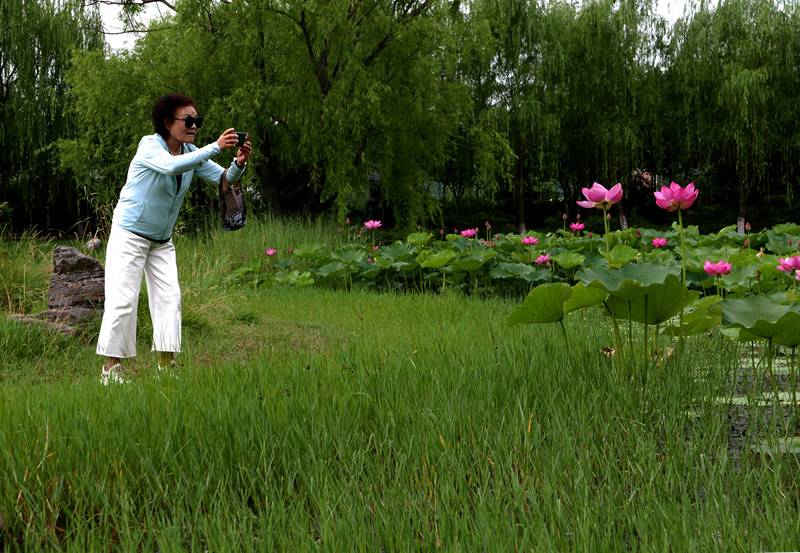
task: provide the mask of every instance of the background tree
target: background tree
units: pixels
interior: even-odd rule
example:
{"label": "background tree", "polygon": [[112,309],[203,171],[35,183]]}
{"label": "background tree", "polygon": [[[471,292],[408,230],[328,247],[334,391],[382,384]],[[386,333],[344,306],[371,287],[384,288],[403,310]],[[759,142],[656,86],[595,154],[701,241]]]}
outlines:
{"label": "background tree", "polygon": [[673,158],[675,173],[686,181],[695,179],[706,191],[706,201],[735,209],[737,229],[743,232],[752,193],[757,190],[768,196],[771,189],[786,191],[787,204],[791,202],[792,184],[797,181],[798,152],[797,109],[798,87],[797,66],[798,30],[796,9],[779,6],[768,0],[726,0],[713,11],[703,6],[696,14],[677,22],[670,66],[671,88],[678,97],[680,146]]}
{"label": "background tree", "polygon": [[84,13],[80,6],[73,3],[45,0],[3,0],[0,4],[0,126],[3,134],[3,146],[0,150],[0,202],[9,202],[17,226],[26,226],[33,221],[45,227],[65,230],[75,222],[77,192],[70,181],[58,173],[58,158],[52,146],[56,140],[77,131],[78,122],[70,117],[68,91],[64,78],[73,49],[87,50],[100,49],[103,44],[101,35],[87,29],[87,22],[98,17],[95,12]]}

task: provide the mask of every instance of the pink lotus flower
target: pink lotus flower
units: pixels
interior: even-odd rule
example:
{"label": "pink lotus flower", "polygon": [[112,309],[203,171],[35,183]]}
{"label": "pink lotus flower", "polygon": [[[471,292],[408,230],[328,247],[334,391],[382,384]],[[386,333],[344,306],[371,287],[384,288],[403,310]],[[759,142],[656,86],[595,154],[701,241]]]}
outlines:
{"label": "pink lotus flower", "polygon": [[665,238],[654,238],[651,242],[654,248],[665,247],[667,244],[667,239]]}
{"label": "pink lotus flower", "polygon": [[732,264],[721,260],[717,263],[713,263],[707,260],[704,264],[703,269],[711,276],[724,275],[729,274],[732,266]]}
{"label": "pink lotus flower", "polygon": [[587,200],[575,202],[582,207],[589,208],[608,209],[611,205],[620,201],[623,193],[621,183],[614,185],[611,189],[607,189],[595,181],[591,188],[583,188],[582,191]]}
{"label": "pink lotus flower", "polygon": [[526,245],[533,245],[538,244],[538,240],[536,237],[532,236],[527,236],[522,238],[522,243]]}
{"label": "pink lotus flower", "polygon": [[746,232],[750,232],[752,227],[751,226],[749,222],[746,222],[745,227],[744,227]]}
{"label": "pink lotus flower", "polygon": [[294,249],[295,248],[291,247],[290,246],[289,251],[290,254],[293,253]]}
{"label": "pink lotus flower", "polygon": [[277,252],[275,249],[271,248],[266,250],[265,252],[266,256],[270,257],[276,254]]}
{"label": "pink lotus flower", "polygon": [[578,231],[583,230],[585,226],[585,224],[581,223],[571,223],[570,225],[570,229],[577,232]]}
{"label": "pink lotus flower", "polygon": [[545,255],[541,255],[535,259],[535,262],[540,265],[545,264],[549,266],[550,258],[549,259],[549,254],[543,254]]}
{"label": "pink lotus flower", "polygon": [[791,273],[800,268],[800,256],[793,256],[795,257],[779,258],[779,262],[780,264],[776,267],[779,271],[783,271]]}
{"label": "pink lotus flower", "polygon": [[567,214],[565,212],[562,216],[563,221],[564,220],[567,220],[568,218]]}
{"label": "pink lotus flower", "polygon": [[365,222],[364,221],[364,226],[368,229],[373,230],[378,228],[381,227],[381,221],[370,220]]}
{"label": "pink lotus flower", "polygon": [[340,233],[342,232],[342,228],[340,227],[338,227],[338,232]]}
{"label": "pink lotus flower", "polygon": [[491,225],[488,220],[485,223],[485,228],[486,226],[487,230],[491,230]]}
{"label": "pink lotus flower", "polygon": [[796,270],[796,274],[795,279],[796,280],[800,281],[800,269],[798,270]]}
{"label": "pink lotus flower", "polygon": [[348,218],[350,217],[346,218],[345,222],[347,223],[345,224],[350,224],[350,219]]}
{"label": "pink lotus flower", "polygon": [[699,191],[695,189],[693,182],[688,185],[684,188],[673,181],[669,187],[663,185],[660,192],[654,192],[657,205],[663,209],[672,212],[678,209],[686,209],[690,207],[698,196]]}
{"label": "pink lotus flower", "polygon": [[474,237],[478,231],[477,226],[476,228],[463,230],[460,234],[465,237],[470,238]]}

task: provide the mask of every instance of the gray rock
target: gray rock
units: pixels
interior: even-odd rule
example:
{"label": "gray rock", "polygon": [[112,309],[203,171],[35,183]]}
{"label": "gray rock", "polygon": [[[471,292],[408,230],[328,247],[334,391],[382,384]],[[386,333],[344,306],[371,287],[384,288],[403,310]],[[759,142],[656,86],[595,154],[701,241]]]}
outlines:
{"label": "gray rock", "polygon": [[85,326],[103,306],[104,296],[104,268],[99,261],[80,252],[73,247],[57,246],[54,251],[54,271],[50,278],[48,300],[49,309],[37,315],[11,314],[7,318],[28,325],[37,324],[70,336],[79,336]]}
{"label": "gray rock", "polygon": [[51,276],[48,299],[48,307],[52,309],[59,309],[73,307],[84,307],[92,309],[100,308],[104,300],[104,268],[99,261],[80,252],[73,247],[57,246],[54,251],[54,272]]}

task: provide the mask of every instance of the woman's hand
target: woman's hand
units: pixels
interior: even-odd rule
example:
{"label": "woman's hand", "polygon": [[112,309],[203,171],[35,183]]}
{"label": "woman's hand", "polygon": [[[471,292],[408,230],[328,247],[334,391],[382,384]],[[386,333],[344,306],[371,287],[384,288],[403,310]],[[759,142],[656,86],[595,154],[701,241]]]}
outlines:
{"label": "woman's hand", "polygon": [[238,149],[236,157],[236,163],[240,168],[244,167],[252,152],[252,144],[248,139],[245,144]]}
{"label": "woman's hand", "polygon": [[235,132],[235,128],[230,128],[223,132],[223,133],[216,142],[221,150],[235,146],[238,140],[238,137]]}

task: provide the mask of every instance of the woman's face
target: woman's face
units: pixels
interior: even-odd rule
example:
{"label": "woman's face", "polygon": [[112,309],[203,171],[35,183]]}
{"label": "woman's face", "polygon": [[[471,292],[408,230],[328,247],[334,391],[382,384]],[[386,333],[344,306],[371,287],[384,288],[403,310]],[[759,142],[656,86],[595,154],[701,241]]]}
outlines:
{"label": "woman's face", "polygon": [[197,126],[193,124],[190,128],[186,127],[184,119],[188,117],[196,118],[198,115],[196,108],[190,105],[178,107],[174,113],[172,119],[166,119],[165,125],[171,137],[181,143],[193,143],[197,130]]}

